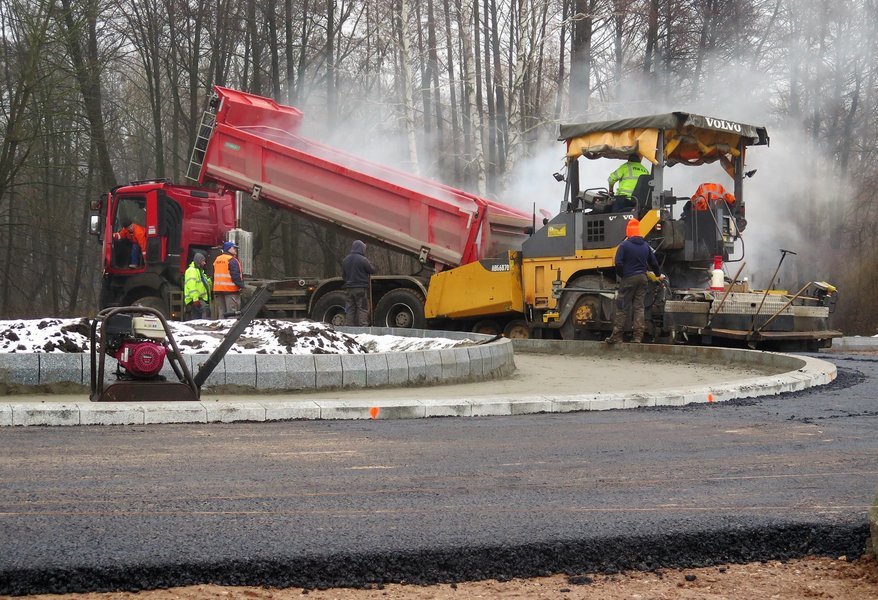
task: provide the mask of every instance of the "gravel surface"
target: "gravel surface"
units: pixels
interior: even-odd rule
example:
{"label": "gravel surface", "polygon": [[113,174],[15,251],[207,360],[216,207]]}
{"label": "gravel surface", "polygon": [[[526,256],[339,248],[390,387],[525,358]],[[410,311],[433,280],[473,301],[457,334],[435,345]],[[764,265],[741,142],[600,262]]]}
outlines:
{"label": "gravel surface", "polygon": [[[307,598],[314,600],[382,600],[390,598],[420,600],[459,600],[467,598],[605,600],[729,600],[767,598],[778,600],[799,600],[809,598],[824,598],[838,600],[863,600],[878,597],[878,565],[871,556],[855,560],[815,557],[784,562],[774,561],[724,565],[695,569],[658,569],[649,572],[629,571],[617,574],[575,573],[528,579],[492,580],[422,586],[407,584],[374,584],[361,589],[345,588],[314,589],[304,588],[227,587],[212,585],[202,585],[147,591],[24,596],[24,598],[52,600],[197,600],[232,598],[244,598],[256,600],[289,600]],[[12,600],[12,596],[0,596],[4,600]]]}

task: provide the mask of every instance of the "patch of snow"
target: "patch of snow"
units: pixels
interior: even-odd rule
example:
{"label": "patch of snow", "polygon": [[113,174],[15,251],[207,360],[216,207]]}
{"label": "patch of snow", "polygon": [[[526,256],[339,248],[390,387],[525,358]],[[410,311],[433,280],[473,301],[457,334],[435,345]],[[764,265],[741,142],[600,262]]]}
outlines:
{"label": "patch of snow", "polygon": [[[353,354],[413,351],[474,345],[474,340],[453,340],[445,338],[431,338],[371,335],[367,334],[350,335],[337,331],[327,324],[309,321],[286,321],[274,319],[254,319],[228,351],[233,354]],[[89,341],[92,319],[80,318],[65,319],[55,318],[26,320],[0,320],[0,353],[89,353]],[[211,354],[218,346],[236,320],[227,319],[218,321],[202,320],[169,323],[175,341],[183,354]]]}

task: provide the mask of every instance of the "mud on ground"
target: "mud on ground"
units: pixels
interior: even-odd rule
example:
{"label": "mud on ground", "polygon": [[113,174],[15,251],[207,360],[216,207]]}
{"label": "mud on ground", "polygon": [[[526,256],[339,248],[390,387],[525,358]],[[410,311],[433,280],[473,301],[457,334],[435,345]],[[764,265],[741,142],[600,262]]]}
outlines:
{"label": "mud on ground", "polygon": [[[149,591],[25,596],[20,598],[48,600],[193,600],[231,598],[262,600],[286,600],[304,598],[311,600],[375,600],[394,599],[441,600],[479,598],[520,599],[620,600],[624,599],[727,600],[747,598],[758,598],[786,600],[813,599],[858,600],[878,598],[878,564],[873,557],[866,556],[850,562],[845,556],[835,559],[822,557],[780,562],[772,561],[691,569],[664,569],[651,572],[627,572],[613,575],[583,574],[557,575],[532,579],[494,580],[425,586],[399,584],[375,585],[368,589],[333,588],[324,590],[282,589],[204,585]],[[13,599],[9,596],[0,596],[0,600]]]}

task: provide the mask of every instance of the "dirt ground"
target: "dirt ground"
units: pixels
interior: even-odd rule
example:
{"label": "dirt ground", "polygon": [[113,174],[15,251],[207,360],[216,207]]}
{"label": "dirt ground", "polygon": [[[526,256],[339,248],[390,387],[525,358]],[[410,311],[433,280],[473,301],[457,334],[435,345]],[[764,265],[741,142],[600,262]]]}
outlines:
{"label": "dirt ground", "polygon": [[[204,585],[134,593],[126,592],[28,596],[23,598],[47,600],[190,600],[233,598],[260,600],[284,600],[306,597],[310,600],[358,600],[399,599],[438,600],[478,598],[525,599],[679,600],[772,599],[787,600],[802,599],[866,600],[878,598],[878,564],[872,556],[850,561],[845,557],[834,559],[820,557],[784,562],[755,563],[680,570],[661,570],[653,573],[631,572],[614,575],[565,575],[500,582],[495,580],[426,586],[392,584],[365,589],[338,588],[321,590],[251,588]],[[4,600],[12,597],[0,596]]]}

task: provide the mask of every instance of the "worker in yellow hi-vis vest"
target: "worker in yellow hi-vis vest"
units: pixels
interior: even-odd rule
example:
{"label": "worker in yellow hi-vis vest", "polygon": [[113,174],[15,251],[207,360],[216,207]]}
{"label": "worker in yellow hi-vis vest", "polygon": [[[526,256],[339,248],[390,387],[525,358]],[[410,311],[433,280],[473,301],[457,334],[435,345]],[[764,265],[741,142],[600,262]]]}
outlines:
{"label": "worker in yellow hi-vis vest", "polygon": [[184,293],[185,315],[187,320],[202,319],[209,319],[211,312],[211,297],[212,281],[206,274],[204,270],[207,265],[206,257],[202,253],[196,252],[185,273],[184,278]]}
{"label": "worker in yellow hi-vis vest", "polygon": [[[628,208],[633,208],[636,204],[636,200],[632,199],[632,195],[638,180],[641,175],[648,175],[649,171],[641,164],[639,154],[633,153],[629,155],[627,162],[620,166],[609,175],[608,182],[608,188],[611,196],[615,195],[617,198],[613,205],[612,212],[620,212]],[[618,186],[614,193],[614,187],[618,182]]]}

